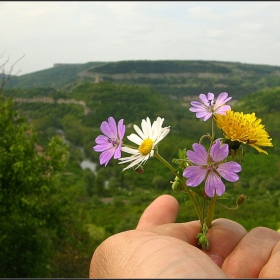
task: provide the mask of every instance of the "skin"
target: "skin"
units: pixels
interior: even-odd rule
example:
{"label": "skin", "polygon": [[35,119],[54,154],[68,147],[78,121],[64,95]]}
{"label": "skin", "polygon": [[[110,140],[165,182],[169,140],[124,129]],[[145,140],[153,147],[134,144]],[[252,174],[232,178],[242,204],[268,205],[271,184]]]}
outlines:
{"label": "skin", "polygon": [[239,223],[226,219],[216,219],[207,234],[211,246],[206,252],[196,247],[197,242],[196,236],[200,231],[199,221],[193,221],[185,223],[175,223],[179,207],[176,199],[168,195],[162,195],[153,201],[146,209],[142,215],[135,230],[126,231],[112,236],[105,240],[94,252],[90,266],[90,278],[228,278],[280,278],[280,234],[273,230],[262,227],[258,227],[248,232]]}

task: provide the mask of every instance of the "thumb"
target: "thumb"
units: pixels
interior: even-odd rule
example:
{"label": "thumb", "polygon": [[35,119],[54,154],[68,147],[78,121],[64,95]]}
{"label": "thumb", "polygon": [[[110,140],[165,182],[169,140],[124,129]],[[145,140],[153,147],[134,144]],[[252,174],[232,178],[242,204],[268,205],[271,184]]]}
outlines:
{"label": "thumb", "polygon": [[136,228],[137,229],[148,229],[161,225],[168,223],[174,223],[176,220],[178,212],[179,207],[178,202],[173,196],[169,195],[161,195],[152,202],[145,210],[140,219]]}

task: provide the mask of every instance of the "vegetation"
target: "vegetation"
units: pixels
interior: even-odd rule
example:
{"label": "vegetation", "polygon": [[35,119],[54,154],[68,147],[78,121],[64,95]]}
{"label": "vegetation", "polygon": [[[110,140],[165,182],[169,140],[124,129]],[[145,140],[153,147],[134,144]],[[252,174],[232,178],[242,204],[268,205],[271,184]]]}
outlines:
{"label": "vegetation", "polygon": [[274,66],[236,63],[231,62],[209,61],[174,61],[170,60],[160,61],[138,60],[140,61],[100,62],[91,62],[83,64],[64,64],[48,69],[16,77],[9,81],[6,88],[43,88],[50,87],[66,91],[70,91],[79,84],[87,82],[94,83],[100,81],[109,81],[113,83],[148,86],[160,93],[169,96],[177,97],[181,102],[186,95],[193,97],[202,92],[220,92],[224,91],[231,92],[233,97],[237,99],[256,91],[266,88],[270,88],[280,86],[280,67]]}
{"label": "vegetation", "polygon": [[[36,277],[87,278],[90,260],[95,248],[106,238],[118,232],[135,228],[138,220],[145,207],[155,198],[163,193],[175,195],[181,205],[177,222],[184,222],[198,218],[186,194],[172,191],[170,181],[174,180],[173,175],[155,159],[150,160],[144,165],[145,170],[144,174],[137,174],[132,170],[122,171],[122,167],[115,161],[111,161],[106,168],[99,165],[98,154],[93,151],[94,140],[100,133],[100,123],[112,115],[117,119],[124,118],[128,133],[133,131],[132,124],[140,125],[141,119],[149,116],[152,120],[158,116],[165,118],[164,126],[171,125],[170,133],[159,146],[159,152],[170,162],[177,156],[178,149],[189,148],[204,134],[210,131],[209,123],[200,121],[188,110],[188,106],[182,106],[181,99],[160,91],[151,83],[135,83],[135,79],[126,84],[113,79],[98,83],[81,80],[70,85],[65,76],[74,77],[84,65],[72,66],[73,76],[69,71],[64,77],[64,81],[58,86],[56,77],[50,74],[53,69],[48,69],[44,86],[40,82],[45,73],[30,74],[24,83],[24,75],[11,79],[9,88],[4,89],[0,105],[1,114],[0,119],[1,132],[0,141],[1,156],[0,191],[1,212],[0,243],[0,269],[2,277]],[[240,194],[244,193],[247,199],[244,205],[236,211],[216,207],[215,217],[223,217],[233,219],[240,223],[248,230],[258,226],[265,226],[277,230],[280,226],[279,208],[280,204],[280,149],[280,87],[269,87],[267,83],[269,77],[277,77],[278,67],[244,65],[231,63],[205,62],[196,62],[197,71],[204,68],[217,75],[224,68],[230,69],[224,71],[225,83],[239,71],[246,79],[236,76],[236,83],[232,90],[246,85],[247,93],[242,96],[239,91],[228,91],[230,96],[239,96],[238,101],[232,104],[233,110],[249,113],[254,112],[262,121],[273,140],[273,148],[266,148],[269,155],[260,154],[249,146],[245,146],[245,153],[239,182],[226,184],[228,199],[220,200],[222,204],[232,207]],[[129,62],[111,65],[112,69],[106,64],[84,68],[106,73],[111,71],[129,73],[134,69],[145,74],[156,70],[163,75],[170,69],[175,73],[185,73],[186,69],[191,69],[195,62],[183,63],[177,71],[175,66],[181,63],[174,61],[172,68],[169,62],[158,63],[153,62],[147,72],[143,71],[149,62],[142,62],[129,70]],[[182,86],[191,87],[191,82],[198,84],[193,88],[192,95],[198,95],[205,84],[196,76],[197,81],[190,79],[182,80]],[[47,97],[52,99],[53,103],[41,101],[33,102],[11,102],[15,98],[31,98]],[[83,170],[80,165],[85,158],[97,164],[94,173],[88,169]],[[68,100],[84,101],[89,110],[86,114],[79,103],[57,103],[60,98]],[[19,86],[18,78],[21,78],[21,85],[34,82],[40,87]],[[166,82],[157,84],[164,89],[169,79],[163,76],[159,79]],[[63,65],[54,69],[63,76]],[[209,77],[209,83],[216,83],[215,78]],[[211,65],[216,65],[216,72],[211,70]],[[205,93],[214,89],[205,87]],[[13,81],[17,83],[17,87],[11,87]],[[217,94],[221,92],[220,88],[213,92]],[[48,80],[53,80],[53,85],[48,84]],[[275,78],[275,85],[280,80]]]}
{"label": "vegetation", "polygon": [[67,151],[59,137],[55,136],[48,142],[46,151],[37,144],[36,135],[32,128],[25,122],[23,118],[19,117],[13,109],[11,100],[0,102],[1,118],[0,116],[1,135],[0,140],[1,162],[0,193],[0,216],[1,222],[0,237],[1,235],[0,244],[1,248],[0,257],[1,277],[36,277],[37,275],[48,276],[48,261],[52,247],[52,238],[56,233],[58,223],[60,219],[60,214],[63,209],[59,195],[59,191],[58,187],[60,180],[60,172],[63,168],[67,159]]}

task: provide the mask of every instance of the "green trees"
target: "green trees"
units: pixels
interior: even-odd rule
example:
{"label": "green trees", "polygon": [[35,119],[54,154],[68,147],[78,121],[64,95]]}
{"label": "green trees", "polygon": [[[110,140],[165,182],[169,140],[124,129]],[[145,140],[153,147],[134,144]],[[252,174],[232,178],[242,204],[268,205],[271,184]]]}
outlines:
{"label": "green trees", "polygon": [[49,142],[46,150],[41,146],[37,144],[36,134],[28,123],[13,110],[13,102],[9,99],[5,101],[0,100],[0,191],[0,273],[1,277],[48,277],[50,252],[52,245],[50,236],[54,234],[59,223],[60,209],[56,195],[57,191],[56,184],[67,160],[67,150],[62,141],[59,137],[55,137]]}

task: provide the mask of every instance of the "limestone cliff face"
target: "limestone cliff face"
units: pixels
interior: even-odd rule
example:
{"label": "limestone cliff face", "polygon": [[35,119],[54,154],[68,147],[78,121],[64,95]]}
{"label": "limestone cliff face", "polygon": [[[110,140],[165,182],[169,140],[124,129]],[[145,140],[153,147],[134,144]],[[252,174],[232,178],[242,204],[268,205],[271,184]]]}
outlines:
{"label": "limestone cliff face", "polygon": [[74,104],[83,106],[84,110],[84,115],[87,115],[90,111],[90,110],[87,106],[85,101],[80,101],[73,99],[63,99],[61,98],[56,101],[52,98],[48,97],[42,97],[24,98],[18,98],[17,97],[13,98],[14,103],[15,102],[22,103],[34,103],[38,102],[49,103],[55,103],[55,102],[59,104]]}

